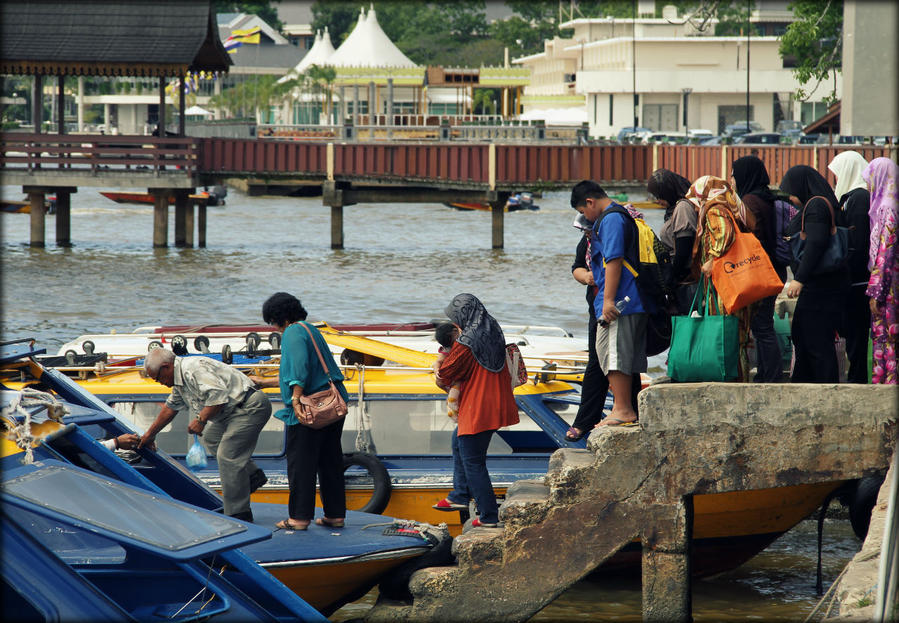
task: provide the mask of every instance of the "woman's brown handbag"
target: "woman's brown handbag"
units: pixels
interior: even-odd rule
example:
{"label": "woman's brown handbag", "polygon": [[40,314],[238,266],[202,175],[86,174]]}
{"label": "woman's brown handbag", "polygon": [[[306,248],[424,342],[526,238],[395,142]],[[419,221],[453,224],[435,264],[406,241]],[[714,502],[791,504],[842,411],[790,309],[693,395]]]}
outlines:
{"label": "woman's brown handbag", "polygon": [[[329,376],[329,384],[329,388],[312,394],[300,396],[299,401],[301,412],[298,416],[299,423],[314,429],[321,429],[345,417],[348,412],[348,408],[345,401]],[[309,335],[325,373],[329,375],[328,368],[312,333],[304,323],[299,323]]]}

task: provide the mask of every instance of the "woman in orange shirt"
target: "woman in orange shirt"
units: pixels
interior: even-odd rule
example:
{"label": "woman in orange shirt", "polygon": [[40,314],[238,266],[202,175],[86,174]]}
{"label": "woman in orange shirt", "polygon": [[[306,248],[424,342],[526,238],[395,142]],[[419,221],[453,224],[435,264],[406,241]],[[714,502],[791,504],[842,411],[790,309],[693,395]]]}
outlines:
{"label": "woman in orange shirt", "polygon": [[437,385],[445,389],[459,381],[458,425],[453,438],[452,448],[454,461],[454,490],[434,507],[442,510],[457,510],[466,508],[470,499],[474,498],[480,515],[471,522],[473,527],[497,527],[499,518],[495,495],[486,464],[487,450],[493,434],[499,428],[516,424],[519,420],[517,406],[512,392],[511,377],[506,365],[505,339],[500,326],[473,294],[458,294],[445,310],[447,317],[460,329],[460,334],[437,373]]}

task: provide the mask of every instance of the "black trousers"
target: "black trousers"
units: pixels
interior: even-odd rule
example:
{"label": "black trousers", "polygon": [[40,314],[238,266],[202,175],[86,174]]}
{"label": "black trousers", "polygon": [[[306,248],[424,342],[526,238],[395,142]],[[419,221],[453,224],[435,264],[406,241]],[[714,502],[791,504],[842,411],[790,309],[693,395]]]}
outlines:
{"label": "black trousers", "polygon": [[[588,323],[588,361],[584,374],[580,405],[574,422],[572,426],[583,432],[591,430],[603,419],[603,409],[609,389],[609,381],[599,365],[595,347],[597,327],[597,321],[591,312]],[[637,395],[641,388],[641,381],[640,374],[633,374],[631,387],[633,409],[637,412]]]}
{"label": "black trousers", "polygon": [[344,518],[346,514],[345,487],[343,469],[343,457],[341,439],[345,418],[318,430],[299,424],[287,426],[286,443],[287,474],[289,486],[288,512],[290,517],[297,520],[312,520],[314,516],[316,485],[316,476],[320,487],[320,495],[325,516],[331,519]]}
{"label": "black trousers", "polygon": [[868,367],[867,348],[871,327],[871,316],[868,298],[865,293],[867,284],[851,287],[847,298],[844,322],[845,326],[841,333],[846,338],[846,349],[849,362],[848,376],[847,381],[851,383],[867,384],[868,380]]}
{"label": "black trousers", "polygon": [[839,383],[839,374],[835,346],[835,335],[841,323],[841,310],[822,300],[817,301],[820,305],[811,304],[814,300],[802,301],[803,291],[798,301],[792,323],[791,333],[795,354],[795,362],[791,381],[795,383]]}

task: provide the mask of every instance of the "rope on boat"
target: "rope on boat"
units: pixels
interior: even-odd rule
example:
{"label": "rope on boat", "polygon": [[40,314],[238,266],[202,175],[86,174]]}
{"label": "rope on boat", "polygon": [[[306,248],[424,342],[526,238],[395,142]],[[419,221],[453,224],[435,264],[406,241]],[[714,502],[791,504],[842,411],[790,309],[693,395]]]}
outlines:
{"label": "rope on boat", "polygon": [[860,554],[844,567],[844,568],[831,585],[827,592],[821,598],[809,614],[802,623],[810,623],[828,599],[830,598],[826,611],[821,616],[822,620],[828,617],[838,596],[836,590],[841,580],[850,568],[851,562],[860,563],[874,558],[880,556],[880,548],[876,548],[864,554]]}
{"label": "rope on boat", "polygon": [[365,366],[357,363],[356,368],[359,372],[359,378],[356,411],[356,418],[357,434],[355,440],[355,451],[375,455],[376,451],[370,428],[370,414],[367,412],[364,391]]}
{"label": "rope on boat", "polygon": [[[61,422],[65,414],[69,413],[69,408],[49,393],[26,387],[16,392],[9,404],[2,409],[2,417],[7,420],[10,431],[17,446],[25,451],[24,464],[32,464],[34,460],[33,453],[33,445],[36,439],[31,432],[31,407],[42,406],[46,407],[48,416],[52,420]],[[21,424],[17,424],[16,415],[24,416]]]}

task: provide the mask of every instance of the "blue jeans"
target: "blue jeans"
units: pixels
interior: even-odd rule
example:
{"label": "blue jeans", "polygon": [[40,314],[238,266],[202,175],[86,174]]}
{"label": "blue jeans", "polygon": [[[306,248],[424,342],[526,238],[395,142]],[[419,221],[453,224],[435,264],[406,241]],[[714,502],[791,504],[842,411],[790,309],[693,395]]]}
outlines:
{"label": "blue jeans", "polygon": [[463,504],[474,498],[477,505],[481,523],[498,523],[498,508],[494,491],[486,465],[487,450],[492,436],[495,430],[490,430],[471,435],[458,435],[458,428],[455,429],[452,440],[453,464],[453,490],[448,497],[450,501]]}

